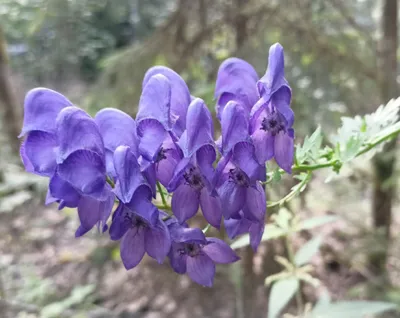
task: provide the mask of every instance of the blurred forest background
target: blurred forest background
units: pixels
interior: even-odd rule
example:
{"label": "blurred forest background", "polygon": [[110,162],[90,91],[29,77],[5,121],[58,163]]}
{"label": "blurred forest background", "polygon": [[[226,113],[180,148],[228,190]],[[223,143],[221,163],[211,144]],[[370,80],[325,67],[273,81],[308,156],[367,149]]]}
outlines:
{"label": "blurred forest background", "polygon": [[[95,232],[82,239],[73,238],[78,216],[71,210],[56,211],[56,207],[44,206],[44,181],[23,173],[18,156],[24,94],[35,86],[45,86],[59,91],[93,115],[102,107],[116,107],[135,116],[143,75],[148,68],[158,64],[167,65],[182,75],[194,95],[203,98],[214,113],[213,89],[219,64],[227,57],[235,56],[248,60],[261,76],[265,72],[269,46],[278,40],[285,48],[286,76],[293,90],[292,106],[296,115],[295,127],[297,144],[320,125],[327,139],[338,128],[341,116],[371,113],[381,104],[398,96],[398,9],[396,0],[115,0],[0,0],[0,318],[29,317],[147,317],[216,317],[255,318],[267,316],[268,290],[264,285],[264,278],[280,270],[273,256],[287,253],[280,239],[265,242],[256,256],[248,247],[238,250],[243,260],[236,265],[218,267],[214,289],[203,288],[172,272],[167,264],[160,266],[150,259],[128,273],[122,266],[118,253],[118,245]],[[318,171],[307,191],[287,207],[303,218],[319,215],[338,215],[338,221],[312,230],[300,232],[296,237],[297,246],[314,235],[323,234],[324,240],[319,254],[313,259],[314,275],[322,282],[317,290],[302,288],[304,302],[313,303],[325,292],[335,300],[362,299],[386,300],[400,304],[400,233],[399,192],[396,187],[400,172],[396,163],[396,140],[386,145],[385,151],[370,161],[358,160],[328,184],[324,183],[327,173]],[[269,198],[278,198],[288,192],[294,182],[288,178],[269,193]],[[291,312],[291,303],[286,311]]]}

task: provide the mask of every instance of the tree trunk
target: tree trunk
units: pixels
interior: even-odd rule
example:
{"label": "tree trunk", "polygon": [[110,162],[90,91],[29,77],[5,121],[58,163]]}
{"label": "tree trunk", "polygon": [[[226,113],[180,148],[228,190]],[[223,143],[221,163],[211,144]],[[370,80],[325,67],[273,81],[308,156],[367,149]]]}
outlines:
{"label": "tree trunk", "polygon": [[[395,183],[392,177],[394,172],[396,139],[387,144],[383,152],[375,157],[373,161],[375,175],[373,197],[372,208],[374,225],[376,229],[381,229],[384,236],[385,245],[380,252],[372,254],[370,260],[371,269],[376,274],[381,276],[387,283],[385,272],[385,266],[387,258],[388,246],[390,235],[390,228],[392,217],[392,205]],[[387,103],[389,100],[398,96],[398,89],[396,80],[397,74],[397,58],[398,36],[397,26],[398,12],[398,7],[397,0],[384,0],[381,21],[382,33],[380,58],[380,69],[381,97],[382,103]]]}
{"label": "tree trunk", "polygon": [[18,155],[19,151],[19,142],[17,137],[20,131],[20,125],[18,113],[16,108],[17,104],[11,87],[7,52],[6,51],[6,43],[4,34],[0,25],[0,107],[2,108],[3,118],[3,126],[8,136],[8,140],[10,148],[14,155]]}

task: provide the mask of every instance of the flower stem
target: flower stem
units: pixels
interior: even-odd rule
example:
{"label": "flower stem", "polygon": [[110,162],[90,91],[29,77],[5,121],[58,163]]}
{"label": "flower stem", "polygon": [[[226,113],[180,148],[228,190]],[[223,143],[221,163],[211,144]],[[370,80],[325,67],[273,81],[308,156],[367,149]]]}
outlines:
{"label": "flower stem", "polygon": [[[289,234],[285,236],[285,243],[288,255],[289,262],[293,265],[294,268],[296,268],[295,259],[293,250],[290,239],[291,238],[290,234]],[[299,317],[301,317],[303,313],[303,302],[301,292],[301,287],[298,288],[295,295],[297,308],[298,310]]]}
{"label": "flower stem", "polygon": [[267,204],[267,208],[273,208],[271,207],[281,206],[285,203],[289,201],[295,197],[298,193],[302,191],[307,183],[311,180],[312,172],[311,170],[310,170],[301,182],[296,186],[294,190],[293,190],[284,197],[281,199],[275,202],[271,202]]}
{"label": "flower stem", "polygon": [[158,181],[157,184],[157,189],[160,194],[162,202],[164,207],[168,207],[169,209],[169,206],[167,202],[165,197],[164,192],[160,183]]}

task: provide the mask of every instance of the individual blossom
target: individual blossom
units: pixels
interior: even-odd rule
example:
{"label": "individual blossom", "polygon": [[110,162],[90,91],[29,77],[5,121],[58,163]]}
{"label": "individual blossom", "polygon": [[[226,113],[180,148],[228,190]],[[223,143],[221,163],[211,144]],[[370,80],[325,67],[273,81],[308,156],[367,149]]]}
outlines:
{"label": "individual blossom", "polygon": [[21,145],[20,152],[21,158],[27,171],[33,173],[43,176],[50,177],[53,175],[56,167],[55,152],[55,147],[57,146],[56,127],[56,117],[63,108],[73,105],[68,99],[59,93],[49,89],[43,88],[36,88],[29,91],[26,95],[24,103],[24,118],[22,131],[19,137],[26,137]]}
{"label": "individual blossom", "polygon": [[105,151],[103,143],[98,127],[93,119],[84,111],[76,107],[71,106],[63,109],[59,114],[56,121],[57,133],[57,147],[55,152],[57,165],[56,170],[50,181],[49,188],[51,196],[60,202],[60,209],[65,206],[72,207],[77,207],[79,217],[81,224],[76,233],[77,236],[81,236],[91,229],[96,224],[102,225],[102,229],[104,232],[107,228],[106,222],[111,212],[114,200],[114,196],[111,191],[111,187],[106,183],[106,174]]}
{"label": "individual blossom", "polygon": [[215,184],[218,188],[218,192],[220,196],[225,218],[228,219],[237,215],[243,209],[246,215],[252,219],[259,220],[263,218],[265,214],[265,193],[261,186],[257,180],[265,181],[266,176],[265,165],[260,165],[255,158],[254,148],[248,134],[248,120],[244,113],[246,112],[241,105],[235,102],[231,101],[226,106],[223,112],[221,121],[222,129],[222,153],[224,157],[219,162],[217,168],[217,179]]}
{"label": "individual blossom", "polygon": [[43,88],[37,88],[27,93],[24,106],[24,124],[21,136],[27,135],[21,146],[21,157],[27,171],[36,173],[50,178],[49,189],[46,200],[48,204],[57,201],[61,210],[64,206],[77,207],[81,224],[76,233],[77,236],[83,235],[97,224],[103,231],[107,229],[106,222],[111,211],[114,198],[110,188],[105,181],[105,168],[103,154],[103,143],[97,127],[93,120],[83,111],[76,107],[72,107],[70,101],[62,95],[54,91]]}
{"label": "individual blossom", "polygon": [[217,238],[206,238],[202,231],[197,228],[188,228],[185,224],[181,225],[171,219],[168,224],[172,242],[171,249],[168,255],[171,265],[175,272],[182,274],[187,273],[190,278],[195,282],[203,286],[212,287],[215,274],[215,263],[220,264],[230,264],[240,259],[227,243]]}
{"label": "individual blossom", "polygon": [[144,85],[143,91],[139,103],[139,109],[136,118],[138,133],[140,139],[139,148],[139,152],[143,159],[141,163],[142,168],[151,172],[153,168],[154,179],[158,180],[166,187],[171,179],[176,166],[181,158],[181,153],[179,149],[175,144],[177,137],[173,132],[174,122],[176,118],[172,118],[171,113],[171,99],[172,93],[170,80],[165,76],[161,74],[157,74],[150,77]]}
{"label": "individual blossom", "polygon": [[145,252],[161,264],[169,251],[171,246],[170,236],[166,225],[162,220],[159,212],[155,206],[151,203],[152,191],[144,176],[142,175],[138,161],[128,146],[119,146],[114,153],[114,166],[117,178],[117,182],[114,191],[120,202],[118,207],[114,213],[112,219],[112,223],[110,227],[110,236],[112,240],[117,240],[121,239],[121,258],[126,269],[130,269],[138,265],[144,256]]}
{"label": "individual blossom", "polygon": [[290,107],[291,97],[291,90],[284,76],[284,54],[282,46],[277,42],[270,48],[269,55],[268,68],[265,75],[258,81],[257,86],[260,96],[259,100],[252,109],[251,114],[250,129],[258,160],[261,163],[274,158],[278,165],[290,174],[294,156],[294,131],[292,127],[294,120],[294,113]]}
{"label": "individual blossom", "polygon": [[220,200],[217,194],[213,189],[214,176],[215,172],[213,166],[216,156],[213,138],[213,124],[211,115],[203,100],[197,98],[192,101],[187,112],[187,122],[192,124],[187,126],[178,143],[184,156],[177,166],[173,177],[167,188],[169,192],[174,192],[171,204],[173,213],[181,224],[196,214],[200,205],[204,216],[208,223],[217,228],[220,227],[222,213]]}
{"label": "individual blossom", "polygon": [[218,71],[214,96],[217,100],[216,109],[217,117],[221,120],[223,110],[229,101],[236,101],[242,105],[247,115],[250,114],[251,109],[257,101],[259,97],[256,84],[259,78],[258,75],[252,66],[247,62],[238,58],[227,58],[220,66]]}
{"label": "individual blossom", "polygon": [[225,229],[227,234],[230,239],[234,239],[238,236],[249,232],[250,240],[250,245],[255,252],[256,252],[261,241],[264,231],[264,219],[258,220],[249,220],[245,215],[243,211],[240,211],[239,214],[232,218],[224,220]]}
{"label": "individual blossom", "polygon": [[171,69],[167,67],[163,66],[154,66],[147,71],[144,77],[142,85],[143,89],[154,75],[160,74],[166,77],[169,81],[171,87],[170,108],[170,115],[172,122],[172,133],[176,136],[178,139],[186,128],[186,116],[188,107],[191,101],[191,96],[188,88],[185,82],[181,77],[181,76]]}
{"label": "individual blossom", "polygon": [[113,160],[114,152],[119,146],[128,146],[137,159],[139,155],[138,145],[139,147],[139,138],[137,135],[137,130],[136,123],[132,117],[120,110],[112,108],[106,108],[99,111],[96,115],[94,119],[99,128],[104,144],[106,159],[107,172],[109,176],[116,178]]}

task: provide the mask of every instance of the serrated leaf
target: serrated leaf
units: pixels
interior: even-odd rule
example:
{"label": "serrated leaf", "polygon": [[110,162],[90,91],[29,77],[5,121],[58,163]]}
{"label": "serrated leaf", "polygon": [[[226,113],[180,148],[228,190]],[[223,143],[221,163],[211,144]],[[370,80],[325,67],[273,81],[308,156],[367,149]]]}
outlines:
{"label": "serrated leaf", "polygon": [[289,278],[277,281],[273,284],[271,290],[269,299],[268,312],[268,318],[275,318],[280,317],[279,315],[280,313],[294,295],[298,289],[300,284],[298,279],[293,277],[294,278]]}
{"label": "serrated leaf", "polygon": [[308,219],[305,220],[300,222],[297,229],[300,230],[307,230],[320,226],[336,221],[339,217],[332,215],[327,215],[323,216],[319,216]]}
{"label": "serrated leaf", "polygon": [[319,306],[314,308],[309,317],[310,318],[344,318],[342,317],[351,318],[363,318],[367,315],[373,315],[396,309],[397,305],[395,304],[384,302],[362,301],[340,301],[342,302],[331,303]]}
{"label": "serrated leaf", "polygon": [[295,264],[299,267],[308,263],[312,258],[319,250],[321,244],[323,240],[323,236],[317,236],[312,239],[305,244],[299,249],[295,255]]}
{"label": "serrated leaf", "polygon": [[299,164],[303,163],[308,160],[309,161],[315,161],[319,156],[320,149],[322,144],[323,137],[321,132],[321,128],[319,125],[317,128],[311,136],[306,136],[304,140],[303,145],[297,145],[296,148],[296,157],[297,161]]}

